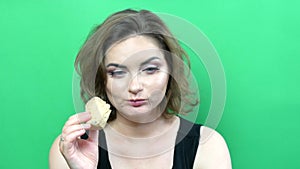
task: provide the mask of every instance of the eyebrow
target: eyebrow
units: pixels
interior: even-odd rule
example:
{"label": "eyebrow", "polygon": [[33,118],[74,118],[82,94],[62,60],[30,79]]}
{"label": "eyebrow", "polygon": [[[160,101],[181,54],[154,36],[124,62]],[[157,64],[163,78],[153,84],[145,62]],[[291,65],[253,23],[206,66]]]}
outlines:
{"label": "eyebrow", "polygon": [[115,66],[113,67],[124,68],[128,68],[126,66],[114,63],[111,63],[106,66],[106,67]]}
{"label": "eyebrow", "polygon": [[141,66],[143,66],[147,64],[153,60],[158,59],[160,60],[160,58],[155,56],[153,57],[152,57],[141,63]]}
{"label": "eyebrow", "polygon": [[[128,68],[124,65],[119,64],[115,63],[108,63],[110,64],[106,65],[106,67],[114,66],[115,67],[127,69],[125,68]],[[153,57],[152,57],[141,63],[141,66],[145,65],[152,61],[152,60],[159,59],[160,61],[160,58],[155,56]]]}

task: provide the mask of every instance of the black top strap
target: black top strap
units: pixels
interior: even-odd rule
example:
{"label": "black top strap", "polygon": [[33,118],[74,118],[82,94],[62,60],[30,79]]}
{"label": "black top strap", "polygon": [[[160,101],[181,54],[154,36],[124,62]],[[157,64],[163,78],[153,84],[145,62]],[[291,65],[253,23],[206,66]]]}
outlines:
{"label": "black top strap", "polygon": [[[200,129],[201,125],[197,124],[194,124],[182,118],[180,118],[180,124],[179,129],[177,133],[176,140],[176,144],[174,152],[173,164],[173,168],[171,169],[192,169],[197,151],[200,137]],[[111,165],[109,161],[105,136],[105,134],[102,129],[99,133],[100,144],[99,149],[99,160],[97,169],[111,169]]]}
{"label": "black top strap", "polygon": [[103,130],[102,129],[99,133],[100,146],[98,146],[99,155],[99,159],[97,169],[112,169],[111,165],[109,161],[107,149],[107,145],[105,137],[105,134]]}
{"label": "black top strap", "polygon": [[174,149],[173,165],[173,169],[192,169],[197,151],[200,137],[200,129],[201,125],[197,124],[194,124],[182,118],[180,118],[180,126],[179,130],[177,134],[175,150]]}

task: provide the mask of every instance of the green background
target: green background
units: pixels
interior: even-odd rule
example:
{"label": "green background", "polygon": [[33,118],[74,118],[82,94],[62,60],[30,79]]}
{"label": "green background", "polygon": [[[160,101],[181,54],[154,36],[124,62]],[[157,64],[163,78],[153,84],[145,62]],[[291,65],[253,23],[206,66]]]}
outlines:
{"label": "green background", "polygon": [[[25,1],[17,0],[0,0],[0,75],[1,79],[0,88],[1,121],[0,126],[1,139],[0,144],[0,169],[9,169],[26,168],[35,169],[48,168],[48,154],[51,144],[60,131],[67,118],[75,112],[72,99],[72,87],[73,63],[77,53],[91,28],[102,21],[111,13],[126,8],[144,8],[159,12],[169,13],[184,18],[195,25],[207,35],[220,55],[226,75],[227,83],[227,97],[225,110],[221,121],[217,129],[225,138],[229,147],[234,169],[265,169],[300,168],[299,158],[300,150],[300,110],[300,80],[299,76],[300,68],[300,0],[259,0],[245,1],[233,0],[229,1],[221,0],[202,1],[198,0],[143,0],[108,0],[104,1],[88,0],[29,0]],[[199,81],[202,91],[201,95],[202,103],[199,110],[204,114],[208,110],[210,89],[207,76],[203,73]],[[203,72],[195,67],[193,71]]]}

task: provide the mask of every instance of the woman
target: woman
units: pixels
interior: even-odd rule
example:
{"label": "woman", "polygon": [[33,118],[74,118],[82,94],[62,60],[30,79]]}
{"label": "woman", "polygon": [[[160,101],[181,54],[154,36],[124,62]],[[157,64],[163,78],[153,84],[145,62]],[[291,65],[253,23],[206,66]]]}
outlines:
{"label": "woman", "polygon": [[[190,112],[189,108],[197,105],[198,99],[193,99],[185,73],[185,60],[189,64],[188,57],[162,21],[155,14],[145,10],[138,11],[130,10],[124,10],[110,16],[94,30],[81,49],[76,59],[75,66],[77,71],[81,76],[81,97],[85,102],[94,96],[100,97],[111,105],[112,112],[109,118],[107,126],[102,130],[92,130],[91,125],[84,123],[92,118],[88,112],[79,113],[70,117],[65,124],[61,134],[54,142],[50,151],[49,160],[50,168],[55,169],[71,168],[76,169],[87,168],[120,169],[131,169],[135,168],[142,169],[185,169],[210,169],[214,168],[227,169],[232,167],[227,146],[222,136],[215,131],[207,127],[190,123],[177,115]],[[88,131],[88,138],[82,139],[86,131]]]}

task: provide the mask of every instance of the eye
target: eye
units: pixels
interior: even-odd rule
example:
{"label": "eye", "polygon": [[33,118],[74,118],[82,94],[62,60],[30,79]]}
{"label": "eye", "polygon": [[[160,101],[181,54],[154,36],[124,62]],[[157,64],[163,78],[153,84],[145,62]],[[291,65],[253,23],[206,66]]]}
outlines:
{"label": "eye", "polygon": [[159,69],[159,67],[155,66],[148,66],[150,67],[145,67],[147,68],[143,69],[143,72],[146,72],[148,74],[152,74],[158,71]]}
{"label": "eye", "polygon": [[108,74],[112,77],[120,78],[125,76],[126,74],[126,72],[122,70],[114,70],[112,71],[108,71]]}

